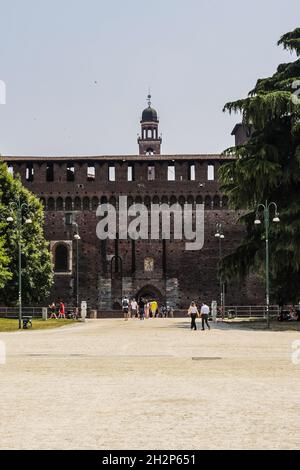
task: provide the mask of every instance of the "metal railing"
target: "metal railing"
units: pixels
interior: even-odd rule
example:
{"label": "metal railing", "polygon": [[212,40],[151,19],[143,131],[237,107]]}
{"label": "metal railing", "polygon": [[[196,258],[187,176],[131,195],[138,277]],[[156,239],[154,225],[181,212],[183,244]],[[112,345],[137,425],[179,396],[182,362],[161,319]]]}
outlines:
{"label": "metal railing", "polygon": [[[34,318],[42,318],[43,307],[22,307],[22,316],[30,316]],[[18,306],[14,306],[16,307],[0,307],[0,318],[7,318],[7,319],[11,318],[18,317]],[[71,305],[65,305],[65,312],[67,317],[68,312],[72,312],[75,306]],[[48,318],[50,317],[51,313],[50,309],[51,308],[47,307],[48,313]],[[87,311],[88,316],[89,316],[91,308],[89,307],[88,306]],[[56,313],[57,313],[58,316],[58,310]]]}
{"label": "metal railing", "polygon": [[[266,319],[267,313],[266,306],[225,306],[225,312],[223,317],[227,319],[233,319],[240,318],[253,319],[257,318]],[[22,316],[31,316],[34,318],[42,318],[42,311],[43,307],[22,307]],[[13,307],[0,307],[0,318],[10,318],[18,316],[18,307],[17,306]],[[277,318],[280,312],[280,307],[276,305],[273,305],[269,307],[270,318]],[[182,314],[182,316],[186,316],[186,310],[175,309],[175,314]],[[69,311],[73,311],[74,306],[70,305],[65,305],[65,309],[66,315]],[[220,310],[218,310],[218,318],[222,318],[222,314]],[[87,312],[89,318],[91,307],[88,307]],[[50,316],[50,310],[48,307],[48,316]]]}
{"label": "metal railing", "polygon": [[[22,316],[31,316],[34,318],[41,318],[42,316],[42,307],[22,307]],[[0,307],[0,318],[8,318],[17,317],[19,313],[18,311],[18,307],[14,307]]]}
{"label": "metal railing", "polygon": [[[229,319],[242,318],[249,318],[247,319],[256,318],[261,318],[266,319],[267,315],[267,306],[225,306],[225,312],[224,317]],[[276,305],[270,305],[269,308],[269,313],[271,318],[277,318],[280,312],[280,307]],[[223,316],[220,312],[218,316]]]}

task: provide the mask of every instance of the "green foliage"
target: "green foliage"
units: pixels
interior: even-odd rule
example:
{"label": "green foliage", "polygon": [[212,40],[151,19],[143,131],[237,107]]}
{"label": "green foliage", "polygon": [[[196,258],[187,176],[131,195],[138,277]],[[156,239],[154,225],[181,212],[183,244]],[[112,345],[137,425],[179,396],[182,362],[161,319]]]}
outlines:
{"label": "green foliage", "polygon": [[[31,193],[23,187],[19,179],[14,179],[9,173],[6,165],[0,162],[0,194],[2,223],[0,226],[0,240],[6,251],[6,265],[9,268],[10,274],[4,281],[2,286],[0,283],[0,296],[1,302],[8,305],[15,303],[18,297],[18,240],[21,235],[22,247],[22,270],[23,302],[27,304],[35,302],[39,302],[48,295],[51,286],[53,282],[53,277],[52,268],[48,244],[45,239],[43,231],[44,219],[43,207],[39,200]],[[10,203],[16,201],[19,196],[21,203],[27,204],[29,208],[29,212],[23,211],[23,222],[29,217],[32,219],[32,224],[27,225],[23,223],[21,233],[17,229],[17,213],[16,209],[10,210]],[[6,222],[7,216],[13,216],[14,222],[10,223]]]}
{"label": "green foliage", "polygon": [[[5,244],[3,239],[1,237],[0,239],[0,289],[3,289],[9,279],[11,279],[12,275],[10,271],[8,266],[9,264],[9,257],[7,256],[7,252],[5,248]],[[0,206],[0,210],[1,212],[1,208]]]}
{"label": "green foliage", "polygon": [[[279,226],[271,223],[270,232],[271,276],[271,285],[274,299],[281,302],[298,301],[300,297],[300,104],[292,97],[295,92],[294,82],[300,79],[300,59],[290,63],[280,65],[273,76],[258,80],[255,88],[249,94],[247,98],[225,105],[225,111],[242,113],[244,123],[254,130],[250,140],[244,145],[229,149],[224,153],[235,159],[220,168],[221,188],[229,198],[230,206],[235,209],[243,209],[247,212],[241,221],[246,227],[246,234],[242,243],[233,254],[224,259],[219,271],[224,279],[238,276],[241,280],[251,271],[264,273],[265,241],[263,227],[258,228],[254,226],[255,212],[258,204],[273,201],[278,204],[281,221]],[[284,47],[300,56],[300,27],[294,31],[283,36],[279,41]]]}

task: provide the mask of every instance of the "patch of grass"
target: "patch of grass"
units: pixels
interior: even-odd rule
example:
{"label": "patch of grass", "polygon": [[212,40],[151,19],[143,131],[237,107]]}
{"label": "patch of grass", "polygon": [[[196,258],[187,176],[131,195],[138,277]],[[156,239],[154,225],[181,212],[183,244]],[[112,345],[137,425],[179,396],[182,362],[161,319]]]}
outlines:
{"label": "patch of grass", "polygon": [[[39,319],[33,319],[32,321],[33,325],[32,330],[47,329],[56,328],[77,323],[77,321],[73,320],[66,320],[62,319],[58,320],[53,319],[46,321]],[[17,331],[19,324],[17,319],[12,319],[0,318],[0,332],[8,332]],[[29,331],[32,329],[30,327]]]}

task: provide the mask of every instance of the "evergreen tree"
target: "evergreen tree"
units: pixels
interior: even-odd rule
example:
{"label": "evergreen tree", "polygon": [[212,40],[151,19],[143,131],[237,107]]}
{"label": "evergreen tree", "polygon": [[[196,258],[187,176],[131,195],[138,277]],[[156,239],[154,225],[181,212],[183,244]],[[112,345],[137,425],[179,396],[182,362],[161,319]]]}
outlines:
{"label": "evergreen tree", "polygon": [[[6,254],[4,260],[9,269],[10,273],[0,285],[0,302],[6,304],[15,304],[18,298],[18,233],[16,229],[17,214],[15,209],[11,210],[10,203],[15,201],[19,196],[21,203],[27,204],[29,208],[29,212],[24,211],[23,216],[23,222],[28,217],[32,219],[32,223],[28,225],[22,224],[22,271],[23,303],[26,304],[37,302],[41,302],[48,294],[53,281],[52,267],[48,245],[44,237],[43,227],[44,223],[44,214],[41,202],[23,186],[18,178],[14,178],[8,171],[6,163],[0,162],[0,190],[1,212],[2,222],[0,226],[0,239],[6,250]],[[10,223],[6,222],[7,217],[13,216],[14,221]],[[0,258],[1,256],[1,244],[0,246]]]}
{"label": "evergreen tree", "polygon": [[[235,209],[244,209],[247,213],[240,219],[246,226],[245,237],[236,251],[224,259],[220,267],[220,275],[227,280],[237,275],[242,280],[251,271],[264,275],[265,243],[263,226],[256,228],[254,223],[257,204],[274,201],[279,206],[281,225],[270,224],[270,254],[271,288],[274,300],[284,303],[291,301],[299,301],[300,297],[300,100],[297,96],[300,88],[300,58],[292,62],[281,64],[273,76],[258,80],[256,85],[247,98],[226,104],[224,110],[231,112],[242,112],[243,123],[253,131],[248,143],[227,150],[224,154],[235,159],[223,165],[220,170],[221,188],[229,198],[230,206]],[[300,57],[300,27],[292,32],[285,34],[277,43]]]}

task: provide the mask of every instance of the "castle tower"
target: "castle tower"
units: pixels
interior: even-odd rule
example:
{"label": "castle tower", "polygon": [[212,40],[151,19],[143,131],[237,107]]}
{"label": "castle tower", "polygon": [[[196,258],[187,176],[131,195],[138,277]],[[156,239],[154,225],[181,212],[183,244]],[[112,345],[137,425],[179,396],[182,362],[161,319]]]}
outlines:
{"label": "castle tower", "polygon": [[158,118],[157,111],[151,107],[151,96],[149,93],[148,98],[148,107],[144,110],[142,114],[141,127],[141,135],[138,139],[139,149],[139,155],[152,155],[161,153],[161,148],[162,138],[158,136],[158,126],[159,122]]}

